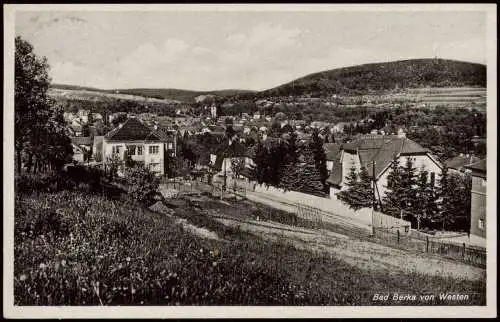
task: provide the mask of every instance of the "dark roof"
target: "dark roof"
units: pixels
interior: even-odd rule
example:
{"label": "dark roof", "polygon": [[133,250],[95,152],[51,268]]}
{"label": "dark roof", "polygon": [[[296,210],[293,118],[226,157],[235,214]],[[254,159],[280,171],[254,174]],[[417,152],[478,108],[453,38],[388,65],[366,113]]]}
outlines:
{"label": "dark roof", "polygon": [[158,137],[163,141],[170,141],[174,138],[175,134],[173,131],[169,131],[168,129],[159,126],[157,129],[153,129],[153,130],[151,133],[157,137]]}
{"label": "dark roof", "polygon": [[326,159],[330,161],[336,160],[340,158],[341,144],[337,143],[325,143],[323,146],[326,155]]}
{"label": "dark roof", "polygon": [[405,137],[391,136],[383,136],[377,135],[375,136],[365,136],[348,143],[343,144],[342,149],[348,152],[359,154],[361,165],[367,169],[369,175],[373,177],[373,167],[372,162],[375,161],[375,174],[380,175],[383,170],[400,154],[403,156],[407,155],[426,154],[430,151],[422,147],[413,141]]}
{"label": "dark roof", "polygon": [[121,127],[119,126],[106,134],[105,137],[108,141],[151,141],[155,142],[162,141],[159,133],[155,130],[150,128],[139,120],[135,118],[129,118],[123,123]]}
{"label": "dark roof", "polygon": [[475,162],[479,161],[479,158],[474,156],[457,156],[450,158],[445,161],[444,162],[448,168],[457,169],[455,170],[460,170],[465,167],[465,166]]}
{"label": "dark roof", "polygon": [[333,165],[332,170],[328,179],[327,178],[327,183],[328,183],[335,186],[340,186],[342,179],[343,174],[342,173],[342,164],[339,159],[333,161]]}
{"label": "dark roof", "polygon": [[76,145],[80,146],[83,145],[87,145],[89,146],[93,144],[92,138],[90,136],[88,137],[71,137],[71,142]]}
{"label": "dark roof", "polygon": [[485,178],[486,178],[486,159],[483,159],[479,161],[465,166],[467,168],[472,170],[473,171],[473,175],[478,176]]}

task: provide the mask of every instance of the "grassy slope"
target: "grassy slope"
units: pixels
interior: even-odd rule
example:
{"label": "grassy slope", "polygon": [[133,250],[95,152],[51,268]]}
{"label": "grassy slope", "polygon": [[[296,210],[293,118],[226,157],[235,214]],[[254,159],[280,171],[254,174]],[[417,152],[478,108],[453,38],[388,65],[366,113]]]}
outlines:
{"label": "grassy slope", "polygon": [[178,214],[196,225],[206,227],[218,233],[223,240],[218,241],[202,239],[184,231],[169,218],[146,210],[135,204],[77,191],[53,193],[35,193],[31,195],[18,195],[16,202],[15,227],[15,304],[153,304],[170,305],[209,304],[232,305],[236,304],[335,305],[372,305],[371,297],[374,292],[407,292],[412,293],[455,292],[480,293],[472,299],[476,304],[485,304],[485,283],[412,274],[370,274],[327,256],[296,249],[284,242],[270,243],[250,234],[225,227],[214,220],[201,215],[197,208],[187,203],[175,208]]}

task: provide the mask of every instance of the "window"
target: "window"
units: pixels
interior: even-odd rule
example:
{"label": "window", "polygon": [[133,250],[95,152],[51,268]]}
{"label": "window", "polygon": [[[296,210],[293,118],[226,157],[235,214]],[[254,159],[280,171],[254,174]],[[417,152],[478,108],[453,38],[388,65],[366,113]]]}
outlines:
{"label": "window", "polygon": [[485,179],[481,179],[481,183],[482,187],[486,187],[486,180]]}
{"label": "window", "polygon": [[430,177],[430,182],[432,186],[435,186],[435,172],[431,172]]}
{"label": "window", "polygon": [[159,146],[149,146],[149,154],[158,154],[159,152]]}
{"label": "window", "polygon": [[137,149],[137,155],[143,155],[143,147],[142,146],[138,146]]}
{"label": "window", "polygon": [[120,154],[120,152],[121,146],[113,146],[112,149],[112,154]]}
{"label": "window", "polygon": [[129,156],[130,155],[135,155],[136,153],[136,146],[132,145],[128,146],[127,147]]}
{"label": "window", "polygon": [[172,150],[173,148],[173,143],[171,142],[170,141],[167,145],[167,149]]}
{"label": "window", "polygon": [[486,229],[485,228],[485,226],[484,219],[479,219],[478,222],[478,228],[482,230]]}

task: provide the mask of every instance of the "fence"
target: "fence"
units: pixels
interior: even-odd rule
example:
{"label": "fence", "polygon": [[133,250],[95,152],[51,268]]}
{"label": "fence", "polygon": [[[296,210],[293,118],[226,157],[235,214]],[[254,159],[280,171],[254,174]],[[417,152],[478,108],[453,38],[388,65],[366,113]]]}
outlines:
{"label": "fence", "polygon": [[398,229],[393,229],[381,227],[375,227],[375,236],[391,244],[403,249],[434,254],[453,259],[459,260],[482,267],[486,267],[486,250],[468,246],[464,243],[462,244],[446,243],[436,238],[425,236],[422,234],[404,234]]}

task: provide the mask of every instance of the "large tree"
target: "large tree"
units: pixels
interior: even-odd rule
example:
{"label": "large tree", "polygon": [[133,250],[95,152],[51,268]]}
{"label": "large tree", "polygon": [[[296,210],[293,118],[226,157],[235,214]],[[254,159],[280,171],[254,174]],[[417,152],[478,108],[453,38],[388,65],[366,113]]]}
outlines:
{"label": "large tree", "polygon": [[362,166],[360,173],[358,174],[355,167],[353,163],[349,170],[349,175],[347,176],[346,185],[347,189],[343,190],[337,194],[337,198],[348,205],[351,209],[357,210],[365,207],[369,207],[373,205],[373,190],[371,180],[366,168]]}
{"label": "large tree", "polygon": [[402,176],[402,170],[398,159],[394,159],[391,163],[387,180],[387,189],[385,195],[383,199],[383,206],[384,212],[391,216],[398,217],[400,216],[401,206],[401,201],[404,197],[404,190]]}
{"label": "large tree", "polygon": [[446,167],[443,167],[438,189],[440,197],[439,207],[439,211],[437,215],[437,221],[441,223],[441,229],[444,230],[448,228],[464,230],[470,230],[470,214],[471,192],[471,179],[470,175],[463,175],[454,173],[450,173]]}
{"label": "large tree", "polygon": [[325,195],[324,188],[319,170],[316,167],[312,152],[308,145],[303,145],[297,153],[297,157],[294,159],[289,159],[283,168],[283,174],[281,179],[280,186],[286,190],[291,190],[324,197]]}
{"label": "large tree", "polygon": [[327,182],[328,176],[328,172],[326,164],[326,155],[325,151],[323,147],[323,141],[319,135],[319,130],[315,129],[312,134],[311,140],[309,144],[309,147],[313,154],[315,165],[320,174],[322,184],[326,193],[329,188]]}
{"label": "large tree", "polygon": [[417,228],[419,231],[423,220],[427,225],[431,222],[434,222],[438,214],[438,201],[439,195],[434,181],[428,178],[428,171],[421,169],[418,176],[416,194],[416,201],[415,208],[417,223]]}
{"label": "large tree", "polygon": [[64,127],[64,122],[61,109],[56,107],[54,103],[47,94],[50,83],[50,79],[48,74],[49,66],[46,58],[38,57],[35,53],[32,45],[20,37],[15,37],[15,134],[16,168],[19,173],[24,162],[28,171],[42,171],[60,167],[71,160],[72,152],[71,142],[67,136]]}

